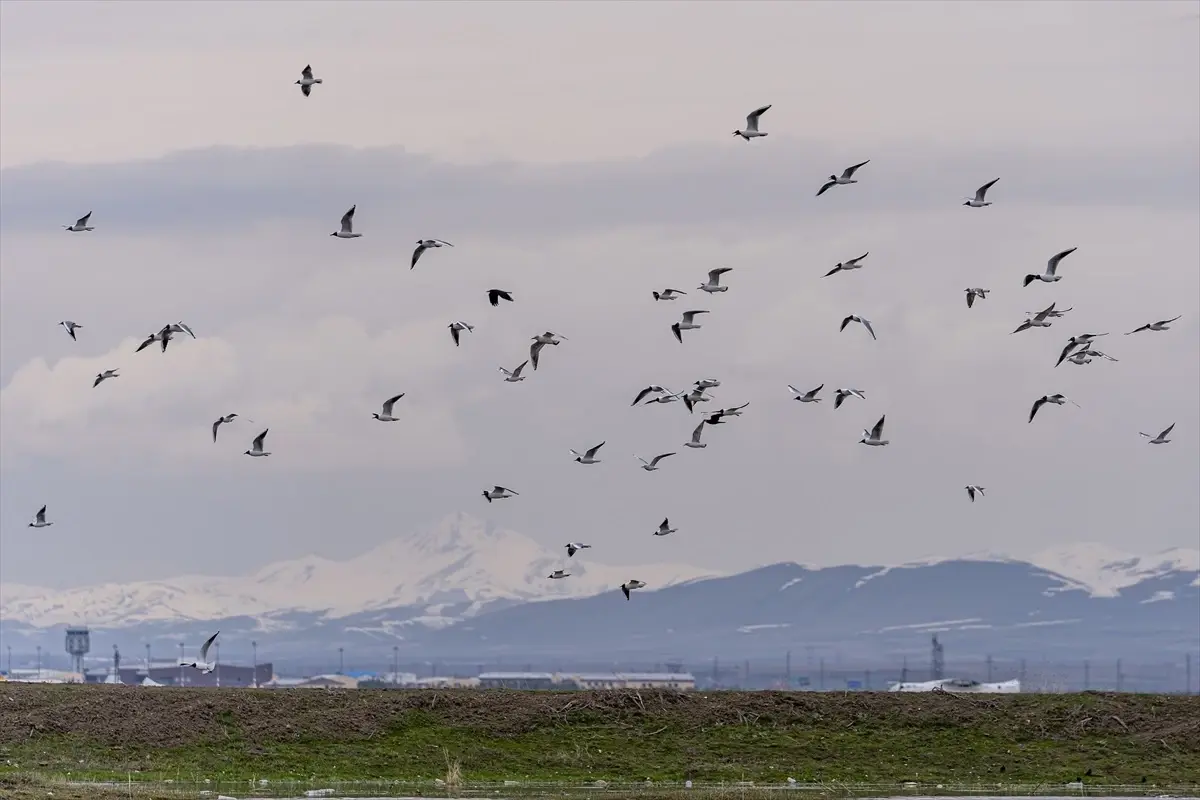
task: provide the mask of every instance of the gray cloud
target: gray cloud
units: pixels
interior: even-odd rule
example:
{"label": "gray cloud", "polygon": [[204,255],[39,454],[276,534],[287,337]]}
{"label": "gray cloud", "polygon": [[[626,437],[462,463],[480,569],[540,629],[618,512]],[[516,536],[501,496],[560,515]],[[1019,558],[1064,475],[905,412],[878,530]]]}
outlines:
{"label": "gray cloud", "polygon": [[[823,175],[859,158],[828,146],[779,138],[670,150],[629,162],[561,167],[453,166],[398,151],[303,148],[200,151],[134,164],[29,166],[2,171],[4,292],[0,293],[0,454],[4,580],[46,584],[239,571],[307,552],[346,557],[463,508],[556,546],[569,539],[595,540],[609,562],[670,561],[725,568],[782,560],[876,562],[983,549],[1023,552],[1086,538],[1145,549],[1195,544],[1200,474],[1198,331],[1197,155],[1190,152],[1083,154],[873,148],[860,184],[812,198]],[[714,406],[752,402],[746,416],[705,432],[707,451],[681,450],[696,422],[680,407],[628,408],[635,391],[653,381],[680,388],[705,374],[723,379]],[[496,369],[526,359],[530,335],[549,328],[570,336],[524,384],[505,385]],[[1121,362],[1051,366],[1069,334],[1112,330],[1103,345]],[[232,409],[270,426],[271,460],[239,456],[258,427],[230,425],[213,446],[207,426]],[[180,317],[201,337],[133,355],[139,336]],[[1019,286],[1054,251],[1077,245],[1057,286]],[[1077,309],[1048,331],[1008,332],[1051,299]],[[667,327],[685,307],[712,309],[702,328],[676,344]],[[1024,421],[1033,398],[1060,390],[1083,406],[1048,409],[1030,426]],[[348,204],[358,202],[361,240],[341,241],[327,236]],[[725,295],[705,298],[693,288],[718,264],[733,266]],[[412,240],[427,234],[456,242],[407,269]],[[383,426],[368,418],[384,398],[401,390],[404,422]],[[26,534],[25,517],[46,501],[59,521],[50,536]],[[957,199],[997,174],[993,208],[963,209]],[[784,384],[824,384],[827,402],[811,408],[792,402]],[[884,412],[893,445],[873,451],[854,442]],[[608,439],[602,465],[579,467],[566,453]],[[517,488],[522,498],[488,507],[477,493],[494,482]],[[1146,321],[1185,314],[1171,333],[1119,336]],[[1179,420],[1173,444],[1148,448],[1137,434]],[[632,456],[680,450],[658,474],[642,473]],[[862,272],[821,278],[834,262],[871,251]],[[871,317],[881,340],[836,325],[849,312]],[[97,231],[70,235],[55,227],[91,208]],[[444,326],[461,317],[479,328],[455,349]],[[492,310],[483,295],[492,285],[514,290],[518,302]],[[649,291],[671,284],[691,292],[685,300],[654,304]],[[993,288],[992,296],[968,312],[961,293],[968,284]],[[869,395],[833,411],[830,394],[847,384]],[[666,513],[682,530],[667,544],[648,535]],[[969,505],[960,487],[971,482],[990,487],[986,501]],[[91,390],[91,375],[117,365],[124,377]],[[54,324],[63,317],[85,324],[75,344]]]}

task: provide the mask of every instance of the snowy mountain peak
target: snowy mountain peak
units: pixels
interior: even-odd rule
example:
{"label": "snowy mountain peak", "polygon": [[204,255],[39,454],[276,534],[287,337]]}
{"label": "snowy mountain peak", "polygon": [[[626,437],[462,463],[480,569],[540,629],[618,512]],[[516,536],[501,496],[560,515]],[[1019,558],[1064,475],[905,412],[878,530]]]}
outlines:
{"label": "snowy mountain peak", "polygon": [[1048,549],[1038,552],[1029,559],[1033,564],[1068,578],[1085,586],[1096,596],[1116,596],[1121,589],[1148,579],[1176,572],[1200,572],[1200,549],[1174,548],[1149,555],[1140,556],[1100,543],[1083,542]]}

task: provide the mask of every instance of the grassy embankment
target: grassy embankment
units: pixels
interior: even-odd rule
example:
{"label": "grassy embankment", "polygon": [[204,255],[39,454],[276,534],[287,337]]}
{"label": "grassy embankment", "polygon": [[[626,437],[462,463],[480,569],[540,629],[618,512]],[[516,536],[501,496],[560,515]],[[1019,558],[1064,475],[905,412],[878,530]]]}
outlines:
{"label": "grassy embankment", "polygon": [[190,690],[68,685],[0,684],[0,776],[14,793],[22,776],[68,774],[77,779],[192,780],[432,780],[456,771],[463,782],[510,780],[559,782],[667,780],[783,782],[789,776],[803,783],[1060,784],[1082,777],[1090,787],[1137,785],[1172,787],[1200,785],[1200,697],[1101,694],[972,696],[938,694],[731,692],[698,693],[450,691]]}

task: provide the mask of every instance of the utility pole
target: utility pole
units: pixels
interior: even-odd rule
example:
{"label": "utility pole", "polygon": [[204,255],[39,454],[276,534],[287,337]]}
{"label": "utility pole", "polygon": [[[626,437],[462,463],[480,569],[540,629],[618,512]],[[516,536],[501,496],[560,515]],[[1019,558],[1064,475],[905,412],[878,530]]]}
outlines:
{"label": "utility pole", "polygon": [[257,659],[257,641],[252,639],[252,653],[253,675],[253,684],[254,688],[259,688],[258,674],[257,670],[258,666]]}
{"label": "utility pole", "polygon": [[185,683],[185,675],[183,661],[184,663],[184,642],[180,641],[179,644],[179,686],[182,687]]}
{"label": "utility pole", "polygon": [[146,656],[145,660],[146,668],[147,678],[150,678],[151,664],[151,645],[148,641],[145,645]]}
{"label": "utility pole", "polygon": [[12,649],[11,645],[7,645],[7,673],[11,678],[12,672]]}
{"label": "utility pole", "polygon": [[[393,680],[393,685],[398,685],[398,645],[393,645],[393,670],[392,674]],[[482,672],[481,668],[480,672]]]}
{"label": "utility pole", "polygon": [[908,669],[907,662],[907,655],[903,656],[901,676],[900,680],[902,684],[903,683],[907,682]]}
{"label": "utility pole", "polygon": [[337,674],[342,675],[344,672],[344,650],[343,646],[338,648],[339,658],[339,668]]}
{"label": "utility pole", "polygon": [[39,680],[41,680],[42,674],[41,651],[42,650],[41,645],[37,645],[37,676]]}

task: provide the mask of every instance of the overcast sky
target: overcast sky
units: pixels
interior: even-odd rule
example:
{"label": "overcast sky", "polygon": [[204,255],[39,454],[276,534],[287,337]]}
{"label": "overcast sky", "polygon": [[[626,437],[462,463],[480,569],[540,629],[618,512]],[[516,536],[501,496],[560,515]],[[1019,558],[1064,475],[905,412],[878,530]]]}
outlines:
{"label": "overcast sky", "polygon": [[[464,509],[550,545],[588,540],[599,562],[676,561],[729,570],[775,561],[882,563],[983,550],[1021,554],[1084,539],[1139,552],[1200,544],[1200,30],[1199,3],[289,3],[125,3],[5,2],[0,8],[0,579],[58,586],[200,573],[235,574],[308,553],[347,558]],[[705,375],[722,379],[711,407],[751,403],[744,416],[705,430],[706,450],[682,448],[699,419],[679,405],[629,408],[636,391],[654,382],[680,390]],[[527,359],[530,336],[550,328],[567,336],[521,384],[505,384],[498,370]],[[1052,366],[1068,336],[1111,331],[1100,347],[1120,361]],[[182,318],[200,337],[133,354],[147,333]],[[1050,302],[1075,309],[1048,330],[1009,331]],[[826,175],[869,158],[856,184],[813,197]],[[689,307],[712,311],[679,345],[668,328]],[[732,137],[750,110],[769,102],[761,140]],[[1058,285],[1020,283],[1068,247]],[[407,269],[414,240],[439,236],[454,243]],[[856,440],[886,412],[888,448],[863,448]],[[1060,391],[1082,406],[1046,407],[1027,425],[1031,402]],[[719,265],[730,291],[709,298],[695,288]],[[962,198],[997,176],[987,209],[963,208]],[[604,441],[600,465],[575,465],[567,452]],[[370,419],[384,399],[403,390],[394,425]],[[293,84],[306,62],[324,82],[306,99]],[[864,270],[822,278],[832,265],[869,251]],[[823,389],[823,404],[794,403],[786,384]],[[359,240],[329,238],[352,203]],[[498,482],[522,494],[488,506],[479,491]],[[230,424],[211,442],[211,421],[233,410],[256,421]],[[852,312],[872,319],[880,340],[839,322]],[[1155,447],[1137,435],[1175,423],[1172,443]],[[445,326],[458,318],[477,326],[456,349]],[[66,234],[61,227],[91,209],[95,232]],[[1182,313],[1171,332],[1120,334]],[[681,531],[663,543],[648,536],[665,514]],[[267,425],[269,459],[241,455]],[[867,394],[833,410],[833,390],[849,385]],[[633,457],[679,452],[649,475]],[[55,525],[39,531],[24,527],[44,502]],[[485,291],[511,289],[517,302],[491,309]],[[650,291],[672,286],[690,294],[657,304]],[[965,287],[993,289],[968,311]],[[91,389],[94,374],[112,367],[122,376]],[[983,484],[988,496],[971,505],[962,487]],[[82,324],[74,343],[56,323],[67,318]]]}

